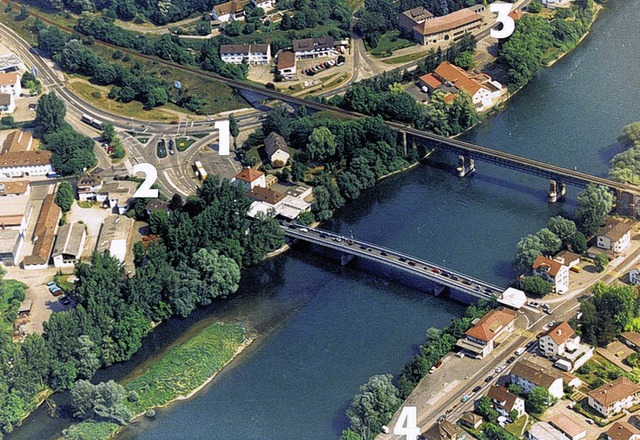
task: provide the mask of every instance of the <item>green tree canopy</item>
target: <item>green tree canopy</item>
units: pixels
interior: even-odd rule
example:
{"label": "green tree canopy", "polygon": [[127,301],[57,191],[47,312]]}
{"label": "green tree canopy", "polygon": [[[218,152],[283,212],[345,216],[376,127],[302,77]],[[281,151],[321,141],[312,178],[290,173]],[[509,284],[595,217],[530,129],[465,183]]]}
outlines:
{"label": "green tree canopy", "polygon": [[70,209],[75,199],[74,195],[74,191],[72,186],[69,182],[65,180],[60,183],[58,187],[55,199],[55,203],[61,208],[63,212],[68,212]]}
{"label": "green tree canopy", "polygon": [[64,120],[66,113],[66,109],[63,101],[52,92],[44,95],[38,100],[38,104],[36,110],[36,116],[35,123],[39,128],[41,134],[46,135],[61,129],[65,124]]}
{"label": "green tree canopy", "polygon": [[606,186],[589,184],[585,190],[578,194],[577,199],[577,203],[576,216],[579,220],[580,226],[583,232],[587,235],[594,234],[599,228],[605,218],[609,213],[613,207],[614,197],[610,190]]}
{"label": "green tree canopy", "polygon": [[392,383],[392,374],[372,376],[365,384],[360,387],[360,391],[354,398],[347,412],[347,416],[350,420],[351,430],[355,432],[365,439],[373,438],[374,435],[380,431],[383,425],[387,424],[402,402],[398,396],[398,390]]}

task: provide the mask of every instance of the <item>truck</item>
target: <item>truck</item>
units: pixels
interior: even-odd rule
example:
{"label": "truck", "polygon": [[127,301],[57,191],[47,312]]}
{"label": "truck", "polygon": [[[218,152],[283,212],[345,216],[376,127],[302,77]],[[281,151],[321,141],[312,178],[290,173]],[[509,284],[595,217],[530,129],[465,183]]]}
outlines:
{"label": "truck", "polygon": [[563,359],[559,359],[552,365],[555,367],[559,369],[567,372],[571,370],[573,365],[569,362]]}

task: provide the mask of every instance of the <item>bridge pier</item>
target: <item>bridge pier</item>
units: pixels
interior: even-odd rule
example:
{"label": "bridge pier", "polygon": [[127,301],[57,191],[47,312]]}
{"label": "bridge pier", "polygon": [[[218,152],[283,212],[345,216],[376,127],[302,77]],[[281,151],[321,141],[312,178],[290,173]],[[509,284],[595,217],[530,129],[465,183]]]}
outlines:
{"label": "bridge pier", "polygon": [[551,179],[548,194],[548,199],[549,203],[555,203],[559,201],[564,201],[566,194],[567,189],[566,188],[566,184],[562,182],[558,184],[557,180]]}
{"label": "bridge pier", "polygon": [[342,254],[340,258],[340,262],[342,266],[345,266],[354,259],[354,255],[350,254]]}
{"label": "bridge pier", "polygon": [[456,169],[458,177],[464,177],[475,172],[475,163],[474,159],[468,156],[460,155],[458,157],[458,165]]}
{"label": "bridge pier", "polygon": [[616,199],[616,212],[620,215],[632,217],[637,218],[640,214],[640,194],[623,191],[618,190]]}

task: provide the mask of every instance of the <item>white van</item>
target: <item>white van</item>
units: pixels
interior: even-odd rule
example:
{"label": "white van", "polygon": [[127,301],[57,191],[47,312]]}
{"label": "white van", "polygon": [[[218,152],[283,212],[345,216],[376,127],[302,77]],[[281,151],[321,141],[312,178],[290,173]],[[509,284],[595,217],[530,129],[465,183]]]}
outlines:
{"label": "white van", "polygon": [[525,347],[521,347],[516,350],[515,349],[515,354],[519,356],[523,354],[525,352],[526,348]]}

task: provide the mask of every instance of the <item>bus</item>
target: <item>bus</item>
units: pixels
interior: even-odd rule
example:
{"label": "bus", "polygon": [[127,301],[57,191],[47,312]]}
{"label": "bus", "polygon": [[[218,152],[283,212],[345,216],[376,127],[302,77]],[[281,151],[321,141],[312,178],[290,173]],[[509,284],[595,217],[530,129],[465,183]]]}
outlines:
{"label": "bus", "polygon": [[199,161],[195,161],[197,162],[194,162],[194,168],[196,175],[199,179],[204,181],[207,177],[207,173],[202,165],[203,164]]}
{"label": "bus", "polygon": [[100,130],[104,129],[103,128],[103,123],[97,119],[93,118],[86,114],[82,114],[81,121],[86,123]]}

